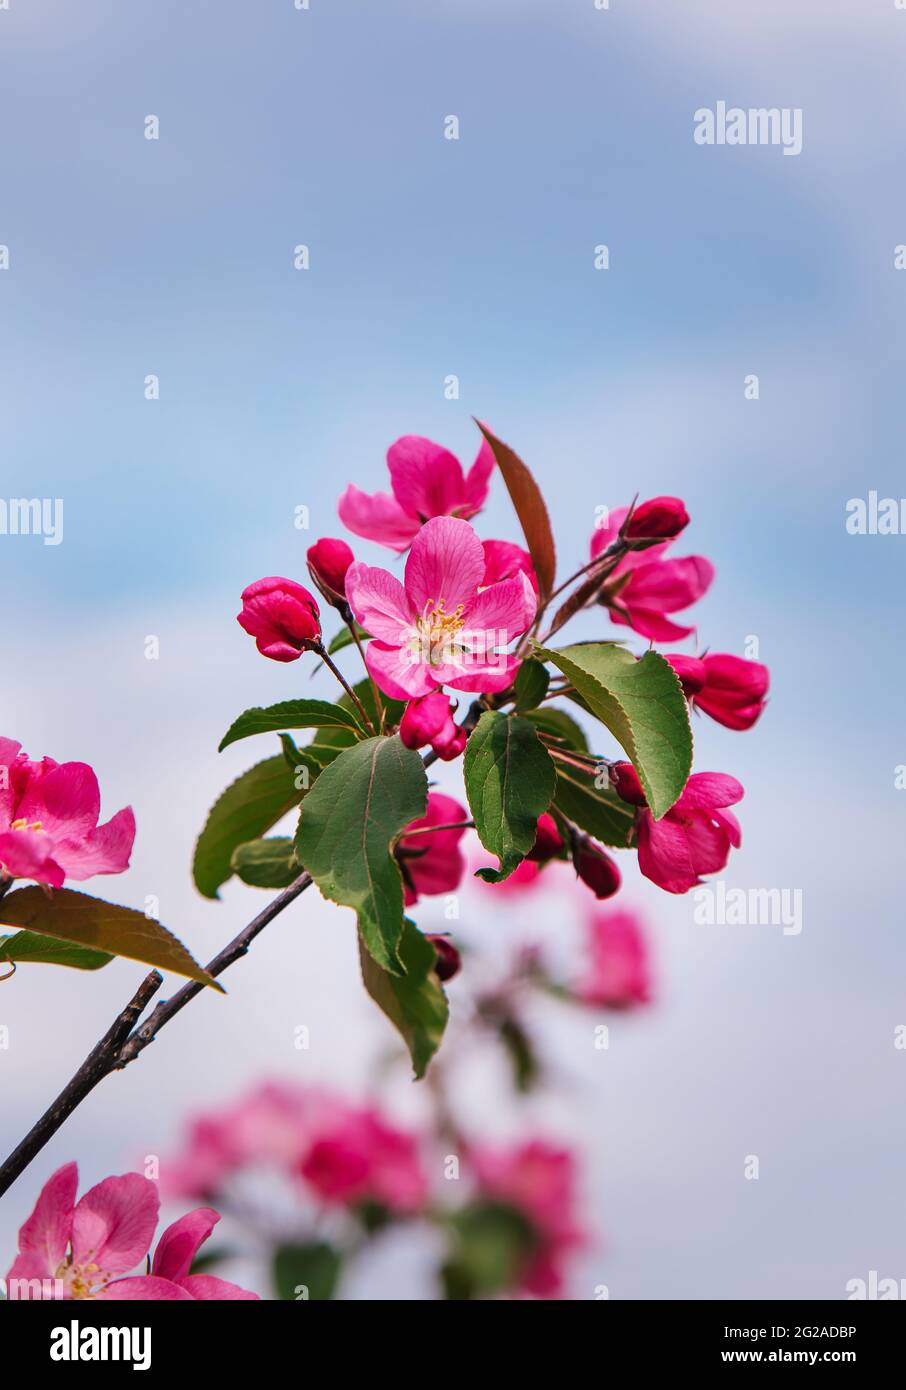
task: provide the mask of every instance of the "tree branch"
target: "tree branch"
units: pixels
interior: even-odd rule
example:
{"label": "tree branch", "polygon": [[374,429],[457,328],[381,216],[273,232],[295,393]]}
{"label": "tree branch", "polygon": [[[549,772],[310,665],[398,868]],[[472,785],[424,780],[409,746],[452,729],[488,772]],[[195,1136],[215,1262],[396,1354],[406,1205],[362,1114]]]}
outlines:
{"label": "tree branch", "polygon": [[[112,1071],[123,1068],[143,1051],[166,1023],[207,986],[189,981],[170,998],[159,1003],[143,1025],[136,1026],[149,1001],[162,984],[162,976],[155,970],[148,974],[129,1003],[118,1016],[64,1089],[23,1140],[0,1167],[0,1198],[92,1090]],[[248,952],[249,946],[258,934],[312,883],[310,876],[305,872],[279,894],[208,963],[206,971],[215,978]]]}

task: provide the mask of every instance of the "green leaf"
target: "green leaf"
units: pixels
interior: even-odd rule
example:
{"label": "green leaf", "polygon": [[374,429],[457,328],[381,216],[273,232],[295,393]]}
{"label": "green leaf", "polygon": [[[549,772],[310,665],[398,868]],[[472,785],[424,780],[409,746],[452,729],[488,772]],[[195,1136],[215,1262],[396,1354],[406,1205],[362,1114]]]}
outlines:
{"label": "green leaf", "polygon": [[514,1206],[490,1200],[477,1200],[450,1217],[450,1227],[454,1242],[451,1256],[442,1272],[447,1299],[464,1300],[490,1295],[514,1288],[537,1245],[537,1234],[525,1214]]}
{"label": "green leaf", "polygon": [[138,961],[207,984],[222,993],[222,988],[193,958],[183,945],[160,923],[137,911],[67,889],[56,889],[49,895],[36,885],[13,892],[0,902],[0,925],[20,927],[76,945]]}
{"label": "green leaf", "polygon": [[541,709],[529,711],[526,716],[538,730],[551,736],[563,743],[567,748],[586,753],[590,751],[587,739],[581,727],[571,716],[561,709],[549,705]]}
{"label": "green leaf", "polygon": [[360,958],[363,978],[367,991],[401,1034],[409,1050],[416,1079],[420,1079],[440,1044],[448,1017],[447,1001],[435,971],[436,953],[433,945],[410,920],[405,920],[398,954],[407,973],[402,978],[389,973],[376,963],[360,938]]}
{"label": "green leaf", "polygon": [[532,847],[537,833],[538,818],[549,807],[555,788],[555,768],[550,756],[539,739],[533,724],[524,718],[488,711],[482,715],[466,746],[464,768],[466,792],[479,837],[484,847],[500,859],[500,869],[479,869],[478,876],[491,883],[503,881],[514,871]]}
{"label": "green leaf", "polygon": [[531,472],[511,448],[498,439],[481,422],[475,420],[492,450],[508,490],[522,528],[538,579],[542,598],[550,594],[554,586],[556,558],[553,536],[547,509],[541,492]]}
{"label": "green leaf", "polygon": [[594,770],[584,771],[558,762],[556,790],[553,803],[566,817],[603,844],[616,847],[628,847],[635,819],[635,808],[622,801],[611,786],[597,788]]}
{"label": "green leaf", "polygon": [[[354,643],[355,639],[349,627],[344,626],[331,640],[327,648],[328,654],[333,655]],[[360,624],[355,623],[355,633],[361,643],[370,640],[370,636]]]}
{"label": "green leaf", "polygon": [[13,935],[0,937],[0,961],[39,963],[51,964],[92,971],[103,967],[113,959],[113,955],[103,951],[94,950],[27,931],[20,931]]}
{"label": "green leaf", "polygon": [[208,898],[218,898],[218,888],[232,876],[231,858],[238,846],[262,836],[302,799],[305,791],[296,787],[294,773],[283,755],[277,755],[256,765],[243,774],[224,791],[212,808],[196,845],[193,863],[193,876],[197,889]]}
{"label": "green leaf", "polygon": [[395,839],[412,820],[423,816],[427,803],[427,775],[419,754],[404,747],[399,738],[373,737],[343,751],[320,775],[305,800],[296,837],[296,853],[326,898],[356,910],[362,938],[377,963],[396,975],[405,973],[397,951],[403,927],[403,885],[399,867],[391,851]]}
{"label": "green leaf", "polygon": [[325,1242],[313,1242],[302,1245],[283,1245],[276,1250],[273,1262],[273,1279],[278,1299],[285,1301],[325,1301],[333,1298],[340,1274],[342,1262],[340,1252]]}
{"label": "green leaf", "polygon": [[365,734],[357,717],[341,704],[333,704],[327,701],[298,699],[286,701],[267,707],[255,707],[247,710],[235,721],[221,741],[219,751],[239,740],[256,734],[303,728],[347,728],[359,737],[364,738]]}
{"label": "green leaf", "polygon": [[549,674],[542,663],[532,658],[526,658],[521,664],[515,680],[514,687],[516,698],[515,709],[521,713],[535,709],[541,702],[547,693],[550,679]]}
{"label": "green leaf", "polygon": [[[380,726],[382,711],[385,727],[391,728],[399,724],[405,709],[405,702],[394,700],[380,692],[376,700],[374,687],[369,679],[365,678],[352,688],[376,728]],[[343,748],[352,746],[357,740],[357,736],[348,729],[323,729],[318,732],[314,740],[304,750],[318,761],[321,766],[325,766],[336,758]],[[350,698],[345,692],[338,702],[343,708],[352,710],[353,706]]]}
{"label": "green leaf", "polygon": [[610,643],[579,644],[559,650],[536,649],[538,656],[555,664],[570,680],[593,714],[613,733],[636,768],[650,809],[656,820],[663,816],[681,795],[692,767],[692,737],[687,704],[678,678],[666,658],[650,650],[639,660],[621,646]]}
{"label": "green leaf", "polygon": [[240,880],[250,886],[280,889],[289,886],[300,873],[302,869],[296,860],[293,839],[286,837],[273,837],[251,841],[237,847],[231,858],[231,867]]}

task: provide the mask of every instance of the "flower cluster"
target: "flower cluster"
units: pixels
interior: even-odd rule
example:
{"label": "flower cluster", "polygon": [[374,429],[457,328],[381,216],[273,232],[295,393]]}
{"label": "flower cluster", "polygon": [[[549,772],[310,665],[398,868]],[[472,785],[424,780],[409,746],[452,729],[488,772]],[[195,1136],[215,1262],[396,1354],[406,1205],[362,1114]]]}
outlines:
{"label": "flower cluster", "polygon": [[[359,560],[344,540],[321,538],[308,552],[309,572],[322,595],[341,613],[357,640],[369,677],[383,698],[406,706],[385,734],[397,727],[404,746],[450,762],[465,754],[475,718],[456,721],[459,692],[478,696],[477,712],[529,709],[516,683],[524,660],[578,611],[604,607],[613,622],[657,645],[692,637],[696,627],[673,618],[709,591],[715,568],[703,555],[672,556],[671,548],[690,520],[680,498],[663,496],[612,510],[594,531],[586,564],[553,594],[540,583],[531,552],[509,541],[480,538],[471,523],[485,502],[497,456],[488,431],[468,473],[449,451],[427,439],[405,435],[388,450],[391,492],[367,495],[351,484],[340,499],[339,516],[353,534],[407,555],[402,578]],[[740,828],[729,808],[744,795],[736,779],[719,773],[693,774],[656,815],[648,806],[637,767],[617,763],[610,779],[625,802],[638,808],[629,835],[643,874],[670,893],[684,892],[725,865],[731,848],[740,844]],[[723,652],[692,656],[673,652],[666,655],[690,707],[735,730],[751,729],[765,706],[769,677],[762,664]],[[556,857],[571,859],[577,876],[599,900],[618,892],[622,876],[612,855],[556,796],[538,823],[536,842],[501,880],[501,893],[537,881],[542,865]],[[317,605],[309,593],[291,580],[264,579],[245,590],[240,621],[266,655],[290,661],[321,640]],[[421,891],[450,891],[456,841],[447,829],[437,831],[435,847],[402,840],[398,850],[410,906]],[[560,772],[607,765],[545,724],[539,715],[537,731]],[[554,699],[581,696],[566,677],[540,687],[536,707],[543,713]],[[419,830],[466,817],[465,809],[449,807],[439,821],[431,806]],[[573,582],[577,585],[544,634],[547,605]]]}

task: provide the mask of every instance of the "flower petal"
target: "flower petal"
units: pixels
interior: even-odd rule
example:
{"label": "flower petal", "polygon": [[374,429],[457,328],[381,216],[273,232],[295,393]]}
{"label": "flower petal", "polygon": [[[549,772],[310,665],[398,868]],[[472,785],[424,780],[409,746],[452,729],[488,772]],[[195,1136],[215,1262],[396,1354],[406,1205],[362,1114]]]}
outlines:
{"label": "flower petal", "polygon": [[691,775],[674,809],[680,811],[699,809],[707,811],[732,805],[743,799],[745,793],[742,784],[729,774],[702,772]]}
{"label": "flower petal", "polygon": [[385,569],[369,566],[361,561],[350,566],[346,574],[346,597],[358,622],[375,638],[399,646],[413,627],[411,609],[402,584]]}
{"label": "flower petal", "polygon": [[55,845],[54,856],[70,879],[83,880],[95,874],[111,874],[124,872],[129,866],[136,831],[135,818],[130,806],[116,813],[111,820],[92,831],[80,842],[67,840]]}
{"label": "flower petal", "polygon": [[698,875],[694,867],[684,827],[678,820],[671,819],[671,813],[656,823],[648,810],[641,812],[638,823],[638,860],[640,871],[647,877],[666,891],[677,894],[684,893],[698,882]]}
{"label": "flower petal", "polygon": [[401,552],[407,549],[418,532],[420,523],[414,515],[408,515],[391,494],[379,493],[368,495],[350,483],[340,499],[338,506],[338,513],[344,525],[353,533]]}
{"label": "flower petal", "polygon": [[[471,636],[480,635],[482,639],[481,650],[490,650],[508,645],[511,640],[525,632],[534,620],[537,609],[537,596],[528,577],[523,571],[519,571],[514,577],[494,583],[480,592],[466,606],[464,614],[465,631]],[[470,650],[477,650],[470,642]]]}
{"label": "flower petal", "polygon": [[108,1275],[127,1272],[136,1266],[149,1250],[158,1218],[159,1198],[155,1184],[140,1174],[130,1173],[105,1179],[87,1192],[75,1207],[72,1230],[73,1263],[79,1267],[92,1263]]}
{"label": "flower petal", "polygon": [[16,813],[29,823],[40,822],[44,831],[58,839],[84,836],[97,826],[100,810],[100,792],[97,778],[92,768],[85,763],[69,762],[55,767],[44,775],[31,780]]}
{"label": "flower petal", "polygon": [[482,544],[472,526],[465,520],[444,516],[428,521],[416,537],[406,563],[405,585],[410,611],[420,614],[443,603],[448,613],[452,613],[459,604],[465,604],[474,598],[484,576],[485,560]]}
{"label": "flower petal", "polygon": [[41,1259],[44,1276],[53,1276],[64,1258],[70,1241],[78,1179],[78,1170],[76,1162],[70,1162],[57,1169],[44,1185],[32,1213],[19,1231],[19,1252]]}
{"label": "flower petal", "polygon": [[193,1275],[180,1280],[180,1285],[194,1300],[251,1301],[260,1301],[260,1296],[233,1283],[212,1275]]}
{"label": "flower petal", "polygon": [[65,879],[64,870],[54,857],[55,848],[53,840],[41,831],[27,830],[16,830],[0,834],[0,865],[11,878],[28,878],[52,887],[62,887]]}
{"label": "flower petal", "polygon": [[665,613],[683,609],[702,597],[713,581],[715,570],[710,561],[701,556],[688,556],[677,559],[669,559],[641,565],[633,571],[633,575],[620,597],[628,608],[638,607]]}
{"label": "flower petal", "polygon": [[387,460],[394,497],[404,512],[426,521],[434,517],[446,515],[461,507],[465,500],[463,475],[460,463],[452,453],[427,438],[414,435],[400,437],[387,451]]}
{"label": "flower petal", "polygon": [[370,674],[384,693],[393,699],[406,700],[428,694],[437,687],[439,681],[427,664],[414,662],[407,648],[388,644],[378,641],[370,641],[365,648],[365,663]]}
{"label": "flower petal", "polygon": [[220,1220],[220,1215],[213,1208],[201,1207],[188,1213],[166,1228],[159,1239],[152,1263],[151,1273],[176,1282],[186,1278],[199,1248],[209,1237],[215,1226]]}

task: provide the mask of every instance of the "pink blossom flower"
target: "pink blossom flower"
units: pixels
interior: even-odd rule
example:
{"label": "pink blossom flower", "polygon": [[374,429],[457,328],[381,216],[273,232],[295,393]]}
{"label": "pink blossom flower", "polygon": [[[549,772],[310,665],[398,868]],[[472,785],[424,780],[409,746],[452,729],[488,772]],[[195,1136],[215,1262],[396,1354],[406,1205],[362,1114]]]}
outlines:
{"label": "pink blossom flower", "polygon": [[257,1300],[258,1295],[211,1275],[191,1275],[189,1271],[198,1250],[220,1218],[217,1212],[205,1207],[189,1213],[163,1231],[149,1274],[121,1278],[145,1259],[158,1221],[159,1197],[154,1183],[136,1173],[103,1179],[77,1202],[78,1172],[76,1163],[68,1163],[56,1171],[44,1185],[32,1214],[19,1231],[19,1252],[7,1275],[8,1297],[122,1300]]}
{"label": "pink blossom flower", "polygon": [[575,994],[585,1003],[615,1008],[629,1007],[650,1002],[651,989],[647,947],[639,918],[630,911],[596,911],[589,914],[586,923],[587,965],[574,987]]}
{"label": "pink blossom flower", "polygon": [[161,1184],[170,1195],[206,1199],[213,1197],[236,1171],[259,1166],[282,1172],[295,1171],[313,1137],[325,1126],[334,1124],[346,1107],[329,1092],[270,1082],[258,1086],[238,1101],[197,1115],[189,1124],[186,1143],[179,1153],[167,1159],[161,1170]]}
{"label": "pink blossom flower", "polygon": [[132,808],[123,808],[104,824],[99,826],[100,792],[96,775],[88,764],[77,762],[59,764],[47,756],[40,761],[30,760],[16,741],[0,737],[0,876],[28,878],[57,889],[63,885],[65,878],[84,880],[96,874],[114,874],[127,870],[135,836],[135,820]]}
{"label": "pink blossom flower", "polygon": [[638,811],[637,826],[639,867],[643,874],[668,892],[682,894],[699,883],[701,874],[718,872],[726,865],[731,847],[738,847],[741,842],[741,831],[735,815],[726,808],[740,801],[745,793],[742,785],[730,775],[717,773],[697,773],[690,777],[680,798],[665,816],[656,822],[647,808]]}
{"label": "pink blossom flower", "polygon": [[162,1164],[162,1180],[169,1193],[209,1198],[239,1171],[262,1167],[304,1180],[323,1201],[351,1203],[372,1199],[396,1211],[411,1211],[423,1203],[426,1187],[417,1138],[392,1126],[376,1109],[356,1106],[329,1092],[280,1083],[266,1083],[232,1104],[198,1115],[190,1125],[185,1149]]}
{"label": "pink blossom flower", "polygon": [[770,680],[769,669],[763,664],[725,653],[710,653],[699,659],[687,658],[678,653],[666,656],[683,683],[684,691],[694,707],[700,709],[725,727],[738,731],[750,729],[757,721],[764,709]]}
{"label": "pink blossom flower", "polygon": [[255,638],[258,650],[262,655],[281,662],[293,661],[320,639],[319,607],[312,594],[301,585],[289,579],[273,576],[258,580],[246,587],[242,594],[243,607],[236,619],[246,632]]}
{"label": "pink blossom flower", "polygon": [[399,842],[400,859],[405,885],[405,902],[408,907],[418,901],[419,896],[453,892],[458,888],[465,866],[459,843],[464,833],[464,828],[446,829],[414,835],[409,832],[432,826],[456,825],[469,819],[468,812],[456,800],[442,793],[429,792],[425,816],[410,822]]}
{"label": "pink blossom flower", "polygon": [[307,550],[307,561],[309,572],[318,589],[333,607],[345,607],[345,576],[348,569],[354,561],[353,551],[344,540],[332,538],[321,538]]}
{"label": "pink blossom flower", "polygon": [[[702,556],[690,556],[678,559],[665,559],[664,554],[673,541],[668,539],[645,550],[630,552],[621,558],[607,579],[600,601],[609,607],[612,622],[629,626],[652,641],[678,640],[694,632],[694,626],[685,627],[672,622],[666,615],[685,608],[703,596],[714,578],[713,564]],[[608,526],[595,531],[591,545],[592,559],[601,555],[616,538],[628,509],[620,508],[610,513]]]}
{"label": "pink blossom flower", "polygon": [[519,572],[525,573],[537,595],[539,591],[538,579],[529,552],[513,543],[499,540],[487,540],[482,543],[485,557],[485,570],[482,582],[482,588],[502,580],[515,577]]}
{"label": "pink blossom flower", "polygon": [[422,696],[443,685],[466,691],[500,691],[508,687],[519,664],[516,657],[501,650],[527,629],[535,616],[537,601],[528,578],[520,571],[515,577],[480,588],[485,571],[485,558],[480,540],[468,522],[450,517],[438,517],[427,522],[416,536],[405,566],[405,586],[387,571],[356,562],[346,573],[346,594],[355,617],[373,638],[366,648],[366,662],[371,675],[386,694],[398,700]]}
{"label": "pink blossom flower", "polygon": [[367,1201],[376,1203],[398,1213],[411,1213],[424,1206],[428,1189],[416,1137],[389,1125],[375,1109],[350,1110],[317,1134],[301,1161],[299,1171],[304,1180],[328,1204],[355,1205]]}
{"label": "pink blossom flower", "polygon": [[542,1140],[533,1140],[511,1147],[477,1146],[469,1151],[469,1159],[483,1193],[520,1209],[534,1228],[537,1245],[520,1274],[519,1290],[541,1298],[556,1298],[562,1294],[564,1285],[564,1258],[587,1242],[575,1216],[576,1194],[576,1165],[574,1156],[569,1150],[556,1147]]}
{"label": "pink blossom flower", "polygon": [[401,437],[388,450],[387,459],[393,493],[366,494],[350,484],[339,501],[339,515],[345,526],[355,534],[403,552],[411,545],[423,523],[435,517],[452,516],[469,519],[481,509],[487,497],[489,479],[495,460],[490,445],[483,439],[473,465],[465,476],[457,458],[444,448],[423,437],[411,435]]}

